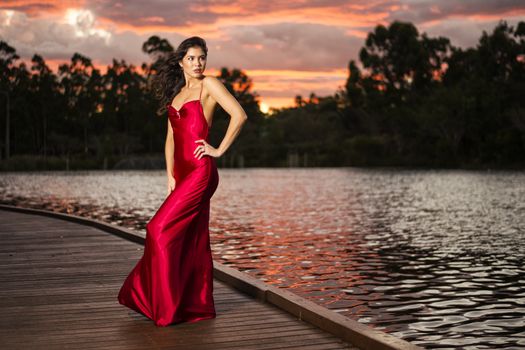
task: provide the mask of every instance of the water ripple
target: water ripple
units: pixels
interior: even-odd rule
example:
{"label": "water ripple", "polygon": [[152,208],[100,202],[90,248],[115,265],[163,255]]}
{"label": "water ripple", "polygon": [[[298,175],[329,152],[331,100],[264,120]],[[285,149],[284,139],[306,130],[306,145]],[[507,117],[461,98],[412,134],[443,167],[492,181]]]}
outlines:
{"label": "water ripple", "polygon": [[[220,183],[212,202],[210,226],[214,259],[237,268],[278,287],[286,288],[336,312],[431,349],[516,349],[525,347],[525,270],[525,173],[515,171],[484,172],[480,171],[368,169],[341,168],[337,169],[313,168],[309,169],[220,169]],[[96,218],[141,231],[164,199],[166,185],[163,171],[104,171],[96,172],[3,173],[0,179],[1,202],[43,208]]]}

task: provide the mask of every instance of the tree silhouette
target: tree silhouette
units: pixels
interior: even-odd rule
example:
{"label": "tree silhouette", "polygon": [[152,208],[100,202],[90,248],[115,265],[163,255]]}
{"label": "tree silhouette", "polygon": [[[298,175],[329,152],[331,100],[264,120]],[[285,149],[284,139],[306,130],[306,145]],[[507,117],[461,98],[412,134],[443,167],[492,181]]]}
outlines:
{"label": "tree silhouette", "polygon": [[[512,26],[502,21],[489,32],[482,32],[476,47],[455,48],[446,37],[431,38],[425,33],[420,34],[414,24],[396,21],[387,26],[379,25],[368,35],[359,54],[359,60],[349,60],[347,81],[334,95],[320,96],[313,92],[306,98],[296,93],[292,107],[274,109],[272,115],[265,115],[259,109],[259,94],[253,90],[253,81],[242,69],[221,67],[218,77],[246,111],[248,120],[238,138],[217,164],[221,166],[294,166],[393,165],[461,167],[525,167],[525,98],[525,21]],[[0,163],[1,169],[50,169],[109,168],[131,156],[163,158],[166,119],[155,116],[158,103],[151,92],[151,81],[159,66],[174,49],[168,40],[153,35],[141,47],[151,60],[140,65],[140,70],[123,60],[114,59],[104,75],[94,67],[90,58],[76,52],[54,75],[40,55],[34,54],[29,70],[9,44],[0,40],[0,87],[2,103],[9,97],[10,127],[7,131],[5,105],[0,107],[2,155],[10,160]],[[210,134],[210,142],[217,147],[228,127],[229,116],[217,105]],[[161,160],[156,166],[164,167]]]}

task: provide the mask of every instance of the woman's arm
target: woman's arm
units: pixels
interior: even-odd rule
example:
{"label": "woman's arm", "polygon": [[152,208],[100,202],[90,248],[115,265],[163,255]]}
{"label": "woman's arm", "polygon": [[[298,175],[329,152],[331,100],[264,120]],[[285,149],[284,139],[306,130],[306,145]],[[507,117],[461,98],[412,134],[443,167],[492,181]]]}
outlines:
{"label": "woman's arm", "polygon": [[212,97],[230,116],[230,123],[223,139],[217,150],[217,157],[223,155],[231,145],[239,133],[243,124],[247,121],[247,116],[244,110],[235,98],[217,78],[212,76],[207,76],[205,80],[207,89]]}
{"label": "woman's arm", "polygon": [[173,170],[174,164],[174,147],[173,130],[172,130],[169,118],[168,118],[167,130],[167,134],[165,144],[165,151],[166,169],[168,181],[168,194],[173,190],[175,186],[175,182]]}

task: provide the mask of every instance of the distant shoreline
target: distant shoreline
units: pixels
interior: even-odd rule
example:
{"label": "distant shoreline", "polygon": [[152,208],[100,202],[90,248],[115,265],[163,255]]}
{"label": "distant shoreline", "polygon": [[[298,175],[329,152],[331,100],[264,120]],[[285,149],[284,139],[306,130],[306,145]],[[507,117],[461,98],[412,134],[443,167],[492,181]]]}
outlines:
{"label": "distant shoreline", "polygon": [[[114,156],[102,158],[98,157],[72,156],[68,158],[52,156],[18,155],[12,156],[8,161],[0,159],[0,172],[19,171],[71,171],[94,170],[165,170],[165,163],[164,154],[160,154],[133,155],[118,157]],[[276,162],[276,164],[261,164],[254,166],[245,166],[244,161],[225,156],[217,160],[217,167],[222,168],[323,168],[337,168],[352,167],[396,169],[428,169],[473,170],[525,170],[525,164],[506,164],[502,165],[486,164],[467,164],[456,166],[428,164],[384,164],[380,163],[338,164],[309,165],[304,166],[297,162]]]}

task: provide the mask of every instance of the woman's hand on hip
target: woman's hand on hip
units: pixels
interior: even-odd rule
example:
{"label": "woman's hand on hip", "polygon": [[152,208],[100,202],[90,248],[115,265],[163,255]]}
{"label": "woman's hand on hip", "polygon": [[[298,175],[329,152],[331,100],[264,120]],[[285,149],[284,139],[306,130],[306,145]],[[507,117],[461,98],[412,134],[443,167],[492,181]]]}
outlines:
{"label": "woman's hand on hip", "polygon": [[200,139],[195,141],[197,143],[201,143],[195,148],[194,153],[195,158],[200,159],[203,157],[201,156],[208,155],[214,157],[220,157],[221,155],[218,149],[215,148],[208,143],[204,139]]}

